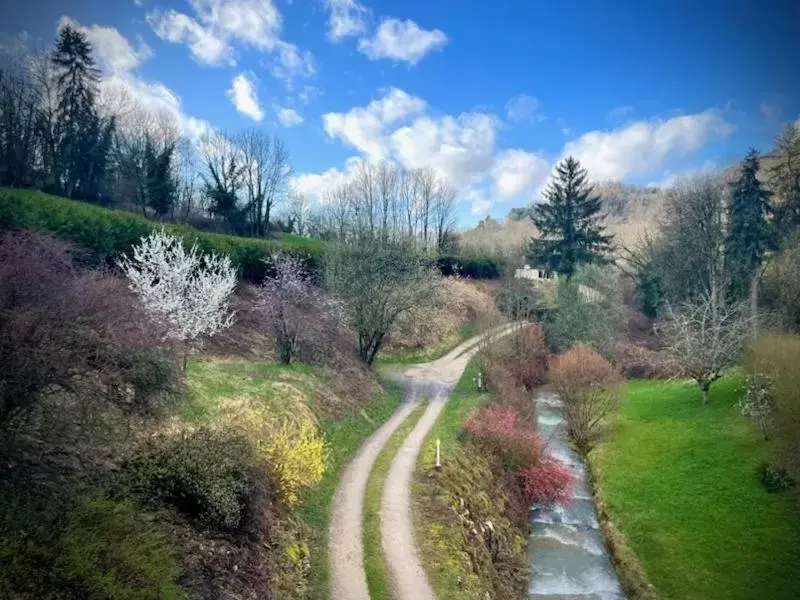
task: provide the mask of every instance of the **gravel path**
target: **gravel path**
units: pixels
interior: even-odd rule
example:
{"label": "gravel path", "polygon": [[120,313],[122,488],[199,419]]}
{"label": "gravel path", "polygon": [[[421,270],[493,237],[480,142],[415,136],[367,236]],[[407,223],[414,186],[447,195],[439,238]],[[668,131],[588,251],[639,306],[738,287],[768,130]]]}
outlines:
{"label": "gravel path", "polygon": [[[406,400],[391,418],[365,442],[344,472],[332,502],[329,548],[333,600],[370,600],[363,563],[363,505],[367,481],[377,455],[395,430],[423,398],[430,399],[429,406],[400,448],[390,467],[384,487],[380,514],[382,546],[390,569],[396,600],[435,600],[435,596],[428,582],[414,542],[410,488],[417,457],[425,438],[445,404],[450,391],[459,379],[468,361],[478,349],[480,336],[465,342],[437,361],[408,367],[401,375],[406,384]],[[506,325],[492,330],[488,335],[495,339],[513,331],[513,326]]]}

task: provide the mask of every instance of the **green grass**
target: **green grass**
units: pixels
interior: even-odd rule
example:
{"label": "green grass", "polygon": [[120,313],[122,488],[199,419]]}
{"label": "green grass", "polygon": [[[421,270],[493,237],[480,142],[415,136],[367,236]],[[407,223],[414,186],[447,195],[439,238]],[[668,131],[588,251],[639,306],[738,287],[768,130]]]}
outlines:
{"label": "green grass", "polygon": [[303,506],[299,511],[299,515],[312,529],[314,533],[311,550],[311,577],[309,597],[322,599],[331,597],[329,567],[327,545],[331,501],[344,467],[354,455],[363,442],[393,414],[403,399],[403,386],[393,382],[384,382],[384,393],[379,393],[354,416],[340,420],[322,421],[321,426],[325,438],[329,446],[328,468],[321,482],[306,494]]}
{"label": "green grass", "polygon": [[800,598],[800,517],[796,497],[767,493],[756,476],[756,468],[769,451],[753,423],[739,415],[737,403],[741,388],[741,378],[736,373],[720,380],[712,387],[710,404],[703,406],[697,386],[680,382],[642,381],[632,382],[619,410],[618,429],[612,440],[592,452],[591,459],[608,512],[640,560],[661,597],[679,600],[732,600],[760,598],[775,600]]}
{"label": "green grass", "polygon": [[477,335],[477,328],[475,324],[471,322],[467,322],[462,325],[458,332],[452,334],[444,338],[441,342],[425,348],[418,349],[402,350],[394,353],[380,354],[377,358],[376,363],[383,366],[390,365],[418,364],[432,361],[442,357],[467,340]]}
{"label": "green grass", "polygon": [[363,542],[365,559],[364,564],[370,596],[371,600],[391,600],[390,575],[383,554],[380,537],[380,508],[384,485],[391,463],[403,442],[424,412],[426,407],[426,403],[420,403],[406,418],[402,424],[397,428],[377,457],[368,480],[364,506],[364,525]]}

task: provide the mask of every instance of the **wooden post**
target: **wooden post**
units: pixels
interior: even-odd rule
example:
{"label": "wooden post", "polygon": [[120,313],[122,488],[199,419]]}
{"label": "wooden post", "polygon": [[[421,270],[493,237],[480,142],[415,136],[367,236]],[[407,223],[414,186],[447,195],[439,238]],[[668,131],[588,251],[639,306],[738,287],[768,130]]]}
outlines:
{"label": "wooden post", "polygon": [[441,468],[441,464],[440,443],[440,439],[437,438],[436,443],[436,468],[439,469]]}

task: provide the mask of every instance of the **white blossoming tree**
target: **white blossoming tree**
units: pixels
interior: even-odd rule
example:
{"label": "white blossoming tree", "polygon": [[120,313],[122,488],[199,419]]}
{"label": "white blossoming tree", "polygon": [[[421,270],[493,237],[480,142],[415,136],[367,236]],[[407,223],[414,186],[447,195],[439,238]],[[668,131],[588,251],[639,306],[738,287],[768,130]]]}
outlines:
{"label": "white blossoming tree", "polygon": [[187,252],[181,239],[166,233],[163,229],[153,232],[134,247],[132,259],[125,255],[118,264],[127,277],[130,289],[140,298],[145,310],[152,319],[164,327],[169,338],[181,346],[184,371],[189,352],[204,339],[230,326],[233,320],[233,313],[230,308],[230,298],[236,286],[236,273],[228,257],[214,254],[203,254],[194,244]]}

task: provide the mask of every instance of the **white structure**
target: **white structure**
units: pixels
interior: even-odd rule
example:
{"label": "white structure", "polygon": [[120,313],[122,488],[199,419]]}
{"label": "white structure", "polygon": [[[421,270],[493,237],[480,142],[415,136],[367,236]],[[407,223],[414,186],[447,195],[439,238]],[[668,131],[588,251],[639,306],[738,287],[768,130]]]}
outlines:
{"label": "white structure", "polygon": [[515,278],[519,279],[540,280],[547,280],[556,278],[555,274],[552,275],[543,269],[535,269],[530,267],[527,263],[524,268],[515,270]]}

